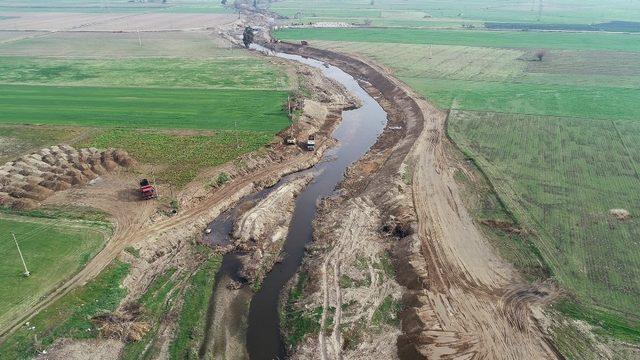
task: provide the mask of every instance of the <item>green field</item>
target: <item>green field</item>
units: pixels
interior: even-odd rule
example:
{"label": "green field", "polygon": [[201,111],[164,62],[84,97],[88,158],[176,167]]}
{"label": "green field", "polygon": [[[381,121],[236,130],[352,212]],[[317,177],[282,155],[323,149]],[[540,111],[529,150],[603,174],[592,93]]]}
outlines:
{"label": "green field", "polygon": [[27,360],[32,359],[50,347],[59,338],[77,339],[93,339],[99,337],[99,330],[92,320],[94,316],[103,314],[114,310],[122,300],[128,291],[121,285],[129,270],[129,264],[123,263],[116,260],[100,273],[97,277],[86,284],[73,290],[40,312],[29,321],[29,326],[24,326],[20,328],[0,345],[0,353],[3,359]]}
{"label": "green field", "polygon": [[280,68],[250,56],[238,49],[221,50],[215,57],[200,59],[147,58],[143,59],[132,58],[118,59],[63,59],[20,57],[0,57],[0,84],[12,84],[113,87],[162,88],[186,88],[272,90],[289,91],[289,85]]}
{"label": "green field", "polygon": [[286,101],[288,93],[284,91],[192,89],[172,88],[117,88],[95,87],[72,87],[25,85],[0,85],[0,107],[4,110],[0,114],[0,123],[11,124],[36,124],[142,128],[219,129],[235,129],[244,130],[267,131],[278,132],[290,123],[283,110],[283,105]]}
{"label": "green field", "polygon": [[[0,253],[2,257],[0,264],[0,325],[6,324],[19,312],[29,308],[41,297],[53,289],[57,284],[77,271],[99,251],[105,242],[107,228],[105,223],[40,219],[18,216],[0,215]],[[11,234],[12,232],[16,235],[29,270],[33,274],[28,278],[22,277],[23,267]]]}
{"label": "green field", "polygon": [[363,19],[370,19],[375,26],[428,26],[438,21],[447,20],[459,24],[479,21],[514,22],[534,22],[587,24],[617,20],[637,21],[640,16],[640,4],[626,0],[613,0],[604,2],[597,0],[544,0],[541,13],[538,1],[524,0],[505,1],[497,0],[462,0],[458,1],[444,0],[427,1],[417,0],[375,0],[321,0],[312,2],[296,0],[281,0],[270,4],[270,9],[299,22],[328,21],[345,21],[362,23]]}
{"label": "green field", "polygon": [[301,28],[291,28],[277,31],[276,36],[282,39],[293,40],[323,40],[388,43],[414,44],[455,45],[501,48],[539,48],[573,50],[590,50],[640,52],[640,34],[604,33],[583,33],[503,31],[442,30],[406,28],[350,28],[346,29],[336,28],[315,29]]}
{"label": "green field", "polygon": [[640,155],[640,148],[632,145],[640,142],[640,123],[540,116],[455,111],[450,114],[450,134],[455,142],[480,165],[517,218],[525,227],[537,230],[536,244],[551,267],[555,277],[579,297],[604,307],[632,314],[638,312],[637,301],[640,296],[640,252],[632,250],[638,249],[640,234],[640,218],[634,217],[625,221],[619,221],[609,214],[610,209],[623,208],[634,214],[640,212],[639,195],[635,190],[640,184],[634,156]]}
{"label": "green field", "polygon": [[158,170],[153,175],[157,180],[169,182],[175,186],[183,186],[195,178],[200,170],[222,164],[233,160],[242,154],[256,150],[273,140],[274,136],[272,132],[246,131],[222,131],[197,134],[179,134],[163,132],[118,130],[103,130],[82,146],[101,148],[113,147],[123,149],[143,163],[158,165]]}

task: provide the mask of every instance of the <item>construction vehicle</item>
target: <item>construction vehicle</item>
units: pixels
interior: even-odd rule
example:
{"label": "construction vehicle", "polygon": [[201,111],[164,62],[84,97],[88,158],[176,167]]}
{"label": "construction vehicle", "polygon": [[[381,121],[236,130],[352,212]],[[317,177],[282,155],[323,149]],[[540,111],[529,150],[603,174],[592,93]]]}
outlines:
{"label": "construction vehicle", "polygon": [[154,186],[146,179],[142,179],[140,182],[140,186],[139,190],[142,198],[143,200],[147,200],[157,198],[157,192]]}
{"label": "construction vehicle", "polygon": [[289,135],[290,136],[287,136],[285,140],[287,145],[294,145],[296,144],[296,140],[293,136]]}
{"label": "construction vehicle", "polygon": [[315,151],[315,145],[316,147],[315,139],[315,135],[309,135],[306,145],[308,151]]}

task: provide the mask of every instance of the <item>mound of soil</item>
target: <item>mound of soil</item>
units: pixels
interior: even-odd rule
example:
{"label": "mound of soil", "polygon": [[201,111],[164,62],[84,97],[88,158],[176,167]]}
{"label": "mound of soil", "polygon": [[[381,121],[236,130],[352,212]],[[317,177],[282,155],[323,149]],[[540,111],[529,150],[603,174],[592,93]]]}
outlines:
{"label": "mound of soil", "polygon": [[75,149],[71,146],[63,144],[42,149],[36,153],[25,155],[0,167],[0,205],[20,209],[33,209],[38,207],[40,202],[51,196],[57,191],[62,191],[71,187],[85,184],[101,175],[116,171],[120,167],[129,167],[136,164],[126,151],[110,149],[102,152],[94,148]]}

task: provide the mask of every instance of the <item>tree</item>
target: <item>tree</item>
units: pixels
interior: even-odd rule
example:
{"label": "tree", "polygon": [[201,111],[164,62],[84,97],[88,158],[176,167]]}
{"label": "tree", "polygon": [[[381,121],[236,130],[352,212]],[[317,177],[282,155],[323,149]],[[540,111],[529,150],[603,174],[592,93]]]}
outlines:
{"label": "tree", "polygon": [[250,26],[246,26],[244,31],[243,34],[243,42],[246,48],[249,48],[250,44],[253,43],[254,39],[254,28],[253,30]]}
{"label": "tree", "polygon": [[536,51],[534,55],[538,60],[538,61],[542,61],[548,54],[547,50],[543,49],[540,49]]}

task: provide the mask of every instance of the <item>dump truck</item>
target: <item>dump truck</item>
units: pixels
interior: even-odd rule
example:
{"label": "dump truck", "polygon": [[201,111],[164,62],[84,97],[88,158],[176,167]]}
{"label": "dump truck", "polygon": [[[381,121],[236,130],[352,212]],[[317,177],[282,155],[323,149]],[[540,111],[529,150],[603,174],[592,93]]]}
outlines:
{"label": "dump truck", "polygon": [[155,198],[157,198],[157,192],[155,188],[148,180],[149,179],[142,179],[140,182],[140,187],[139,189],[141,197],[143,200],[147,200]]}
{"label": "dump truck", "polygon": [[309,135],[306,145],[308,151],[315,151],[316,142],[315,141],[315,135]]}

